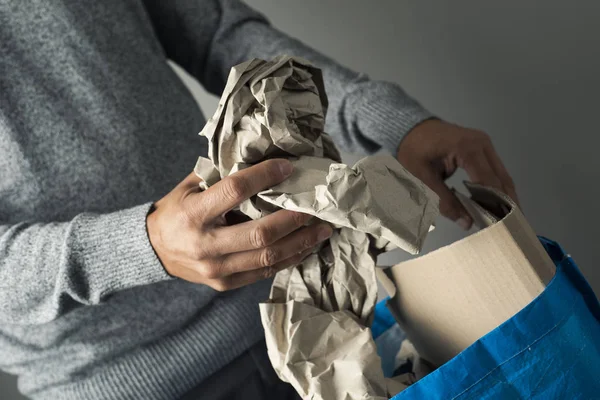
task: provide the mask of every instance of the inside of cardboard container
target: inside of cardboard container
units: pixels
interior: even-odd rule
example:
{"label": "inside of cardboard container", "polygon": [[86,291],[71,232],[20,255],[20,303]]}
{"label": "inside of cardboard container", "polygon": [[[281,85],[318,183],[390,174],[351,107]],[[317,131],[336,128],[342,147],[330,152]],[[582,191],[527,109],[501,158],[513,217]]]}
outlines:
{"label": "inside of cardboard container", "polygon": [[[506,196],[496,191],[474,184],[466,182],[465,184],[471,195],[470,197],[459,192],[455,191],[456,196],[473,219],[474,225],[481,230],[489,227],[505,219],[516,206],[512,200]],[[397,288],[386,272],[378,271],[378,278],[392,299],[396,294]],[[421,376],[413,370],[413,383],[425,376],[421,371]],[[388,378],[402,380],[406,385],[406,379],[402,377]],[[436,369],[432,364],[429,373]],[[397,321],[399,317],[392,311]],[[415,349],[415,358],[419,356]],[[515,216],[513,219],[519,217]]]}

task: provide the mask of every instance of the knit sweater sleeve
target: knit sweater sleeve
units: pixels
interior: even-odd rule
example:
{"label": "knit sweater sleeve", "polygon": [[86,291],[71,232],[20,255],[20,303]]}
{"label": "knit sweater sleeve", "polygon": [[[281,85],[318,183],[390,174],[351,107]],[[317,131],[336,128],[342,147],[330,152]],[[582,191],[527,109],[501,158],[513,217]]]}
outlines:
{"label": "knit sweater sleeve", "polygon": [[132,287],[169,279],[148,240],[145,221],[150,203],[136,207],[103,215],[84,213],[65,223],[22,223],[11,225],[0,225],[0,321],[4,323],[29,325],[47,323],[79,305],[96,305],[112,293]]}
{"label": "knit sweater sleeve", "polygon": [[212,93],[220,95],[231,67],[250,58],[269,59],[280,54],[299,56],[307,59],[323,70],[325,86],[330,102],[326,124],[326,128],[343,151],[372,153],[384,149],[394,154],[403,136],[415,126],[432,115],[394,83],[372,80],[365,75],[350,70],[269,25],[264,16],[238,0],[143,0],[157,35],[168,57],[180,65],[189,73],[196,78]]}

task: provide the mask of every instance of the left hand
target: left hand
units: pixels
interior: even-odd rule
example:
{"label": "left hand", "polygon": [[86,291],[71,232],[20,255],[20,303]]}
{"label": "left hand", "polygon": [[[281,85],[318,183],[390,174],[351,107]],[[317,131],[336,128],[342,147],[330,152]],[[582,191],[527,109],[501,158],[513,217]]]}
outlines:
{"label": "left hand", "polygon": [[490,186],[498,189],[507,194],[518,203],[518,199],[513,181],[495,150],[488,135],[480,131],[462,127],[439,120],[427,120],[416,126],[403,138],[398,149],[397,158],[404,167],[438,194],[440,198],[440,210],[443,215],[456,222],[464,229],[469,229],[472,224],[472,220],[445,182],[459,168],[464,169],[474,183]]}

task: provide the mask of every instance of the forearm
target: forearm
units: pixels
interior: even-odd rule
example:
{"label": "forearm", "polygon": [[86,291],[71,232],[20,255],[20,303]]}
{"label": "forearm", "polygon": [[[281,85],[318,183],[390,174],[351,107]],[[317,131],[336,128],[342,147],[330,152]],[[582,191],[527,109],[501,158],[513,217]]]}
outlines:
{"label": "forearm", "polygon": [[14,225],[1,225],[0,230],[0,321],[15,324],[40,324],[53,320],[74,307],[97,304],[112,293],[135,286],[153,283],[168,278],[149,242],[146,231],[145,220],[149,205],[144,205],[104,215],[83,213],[66,223],[21,223]]}
{"label": "forearm", "polygon": [[[307,59],[323,70],[325,86],[329,100],[329,108],[326,128],[343,151],[371,153],[383,148],[394,154],[403,136],[415,126],[432,115],[411,98],[397,84],[370,80],[366,75],[357,73],[340,65],[336,62],[272,27],[262,15],[241,2],[234,0],[207,1],[189,0],[175,0],[171,2],[159,2],[155,0],[145,0],[168,56],[181,65],[199,80],[212,93],[220,95],[231,67],[252,58],[268,59],[281,54],[299,56]],[[178,25],[169,27],[176,20]]]}

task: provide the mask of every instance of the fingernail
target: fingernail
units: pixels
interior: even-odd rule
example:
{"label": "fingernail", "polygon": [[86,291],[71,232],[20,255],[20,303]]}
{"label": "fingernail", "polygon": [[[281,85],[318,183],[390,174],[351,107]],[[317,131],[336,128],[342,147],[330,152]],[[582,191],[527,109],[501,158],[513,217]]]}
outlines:
{"label": "fingernail", "polygon": [[332,230],[331,226],[327,225],[324,225],[319,229],[317,237],[318,241],[321,242],[327,239],[331,236],[333,231]]}
{"label": "fingernail", "polygon": [[284,177],[288,177],[291,174],[293,170],[293,166],[291,162],[287,160],[282,160],[280,161],[279,162],[279,167],[281,172]]}
{"label": "fingernail", "polygon": [[464,230],[466,231],[470,229],[473,223],[470,217],[467,217],[463,216],[457,220],[457,224]]}

